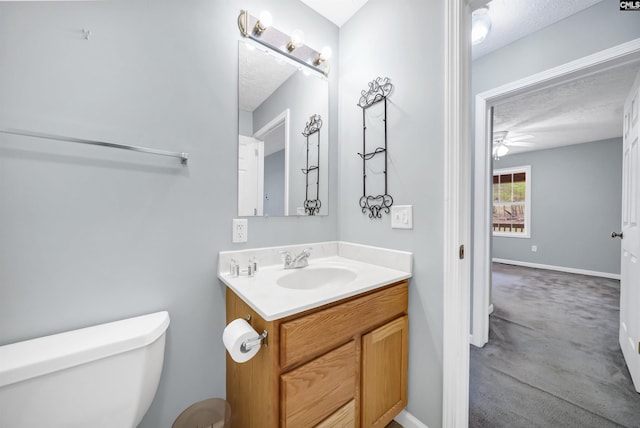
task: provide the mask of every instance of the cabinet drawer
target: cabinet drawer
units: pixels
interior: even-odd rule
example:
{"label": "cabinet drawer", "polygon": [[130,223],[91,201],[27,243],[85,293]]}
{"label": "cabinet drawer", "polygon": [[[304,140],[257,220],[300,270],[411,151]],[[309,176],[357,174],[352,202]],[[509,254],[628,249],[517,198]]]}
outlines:
{"label": "cabinet drawer", "polygon": [[315,427],[316,428],[356,428],[355,409],[355,400],[352,400],[344,406],[336,411],[330,416]]}
{"label": "cabinet drawer", "polygon": [[311,427],[322,421],[335,412],[355,397],[356,377],[356,346],[354,340],[296,369],[281,376],[281,427]]}
{"label": "cabinet drawer", "polygon": [[281,367],[285,368],[327,351],[357,335],[367,331],[398,315],[406,312],[408,301],[408,283],[404,281],[396,285],[367,295],[311,314],[282,324],[280,328],[280,361]]}

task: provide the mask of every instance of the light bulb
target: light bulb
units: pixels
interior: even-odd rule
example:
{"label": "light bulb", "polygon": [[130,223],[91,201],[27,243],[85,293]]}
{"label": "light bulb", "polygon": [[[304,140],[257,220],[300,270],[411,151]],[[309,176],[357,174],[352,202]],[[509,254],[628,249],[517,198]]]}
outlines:
{"label": "light bulb", "polygon": [[321,51],[320,56],[323,61],[328,60],[332,55],[332,49],[328,46],[324,46]]}
{"label": "light bulb", "polygon": [[272,16],[270,12],[265,10],[261,12],[259,16],[259,20],[261,24],[265,29],[271,26],[272,24]]}
{"label": "light bulb", "polygon": [[297,47],[303,44],[304,42],[304,33],[301,29],[296,29],[292,34],[291,38],[291,42]]}
{"label": "light bulb", "polygon": [[303,30],[295,29],[291,36],[291,40],[288,42],[287,47],[288,51],[291,52],[302,45],[304,42],[304,34]]}
{"label": "light bulb", "polygon": [[272,22],[272,15],[266,10],[261,12],[257,21],[253,29],[254,34],[258,35],[258,36],[262,34],[267,28],[271,26]]}
{"label": "light bulb", "polygon": [[491,28],[491,19],[488,13],[488,8],[484,7],[474,11],[472,14],[472,23],[471,36],[473,45],[479,44],[485,40]]}
{"label": "light bulb", "polygon": [[326,46],[324,47],[323,47],[320,53],[314,58],[313,63],[313,64],[317,66],[321,64],[330,58],[332,54],[332,51],[330,47]]}

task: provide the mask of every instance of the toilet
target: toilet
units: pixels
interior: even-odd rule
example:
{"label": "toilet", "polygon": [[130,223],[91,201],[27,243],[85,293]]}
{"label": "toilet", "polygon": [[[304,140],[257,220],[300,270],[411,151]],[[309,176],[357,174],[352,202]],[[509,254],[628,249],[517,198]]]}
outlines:
{"label": "toilet", "polygon": [[165,335],[170,321],[168,312],[159,312],[11,344],[0,347],[0,428],[29,428],[34,427],[63,428],[132,428],[138,425],[147,411],[157,391],[164,359]]}

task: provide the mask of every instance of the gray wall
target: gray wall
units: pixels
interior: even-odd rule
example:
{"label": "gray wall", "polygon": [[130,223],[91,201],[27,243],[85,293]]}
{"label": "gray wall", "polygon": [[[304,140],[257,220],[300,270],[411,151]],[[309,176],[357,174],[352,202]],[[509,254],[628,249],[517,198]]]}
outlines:
{"label": "gray wall", "polygon": [[[621,218],[622,169],[622,138],[614,139],[505,156],[494,163],[494,169],[531,165],[531,238],[493,237],[493,257],[513,260],[616,274],[620,274],[620,242],[610,238],[611,231],[619,231]],[[531,252],[531,245],[537,245],[537,252]]]}
{"label": "gray wall", "polygon": [[[189,168],[182,168],[178,160],[118,150],[0,135],[0,345],[53,333],[165,309],[171,317],[163,372],[157,396],[141,426],[152,428],[168,427],[187,405],[209,397],[225,397],[225,350],[220,339],[225,323],[224,287],[216,278],[217,253],[222,250],[333,240],[337,239],[337,215],[296,218],[250,218],[247,244],[231,244],[231,219],[236,216],[238,115],[237,108],[237,17],[241,6],[257,12],[269,8],[279,29],[290,33],[303,22],[309,45],[338,47],[338,28],[296,0],[230,2],[198,0],[135,0],[123,2],[0,2],[0,128],[13,127],[189,152]],[[330,116],[337,123],[337,60],[333,61]],[[330,127],[330,160],[336,162],[337,126]],[[334,175],[329,206],[336,206],[337,189]],[[82,37],[83,26],[92,31],[89,41]]]}
{"label": "gray wall", "polygon": [[253,116],[252,112],[241,110],[237,111],[239,115],[238,119],[239,123],[239,134],[246,136],[253,136]]}
{"label": "gray wall", "polygon": [[[409,309],[410,325],[408,410],[429,427],[436,428],[442,425],[442,384],[443,276],[442,239],[443,217],[442,211],[443,191],[443,54],[444,11],[442,2],[418,0],[371,0],[340,30],[340,160],[339,237],[344,240],[414,252],[414,274],[409,287]],[[384,213],[382,219],[371,219],[359,209],[358,201],[362,194],[362,161],[356,152],[362,152],[362,110],[356,106],[362,90],[367,90],[369,82],[379,76],[390,78],[396,89],[389,97],[388,116],[388,135],[389,163],[388,190],[397,205],[413,204],[414,230],[390,229],[390,215]]]}

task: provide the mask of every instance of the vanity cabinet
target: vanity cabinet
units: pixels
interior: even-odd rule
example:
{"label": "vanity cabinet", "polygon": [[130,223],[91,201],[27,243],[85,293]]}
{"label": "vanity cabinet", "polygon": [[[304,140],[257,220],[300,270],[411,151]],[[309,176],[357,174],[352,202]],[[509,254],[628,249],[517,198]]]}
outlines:
{"label": "vanity cabinet", "polygon": [[[383,427],[406,406],[407,400],[406,392],[407,387],[408,317],[406,315],[386,324],[363,336],[362,343],[362,427]],[[385,391],[384,395],[378,392]],[[394,415],[388,419],[389,414]]]}
{"label": "vanity cabinet", "polygon": [[274,321],[265,321],[230,289],[226,290],[227,322],[250,315],[250,323],[256,331],[268,330],[266,344],[249,362],[238,364],[227,355],[227,398],[232,410],[232,428],[295,427],[351,427],[384,427],[406,406],[408,319],[407,313],[408,285],[405,280],[375,290]]}

